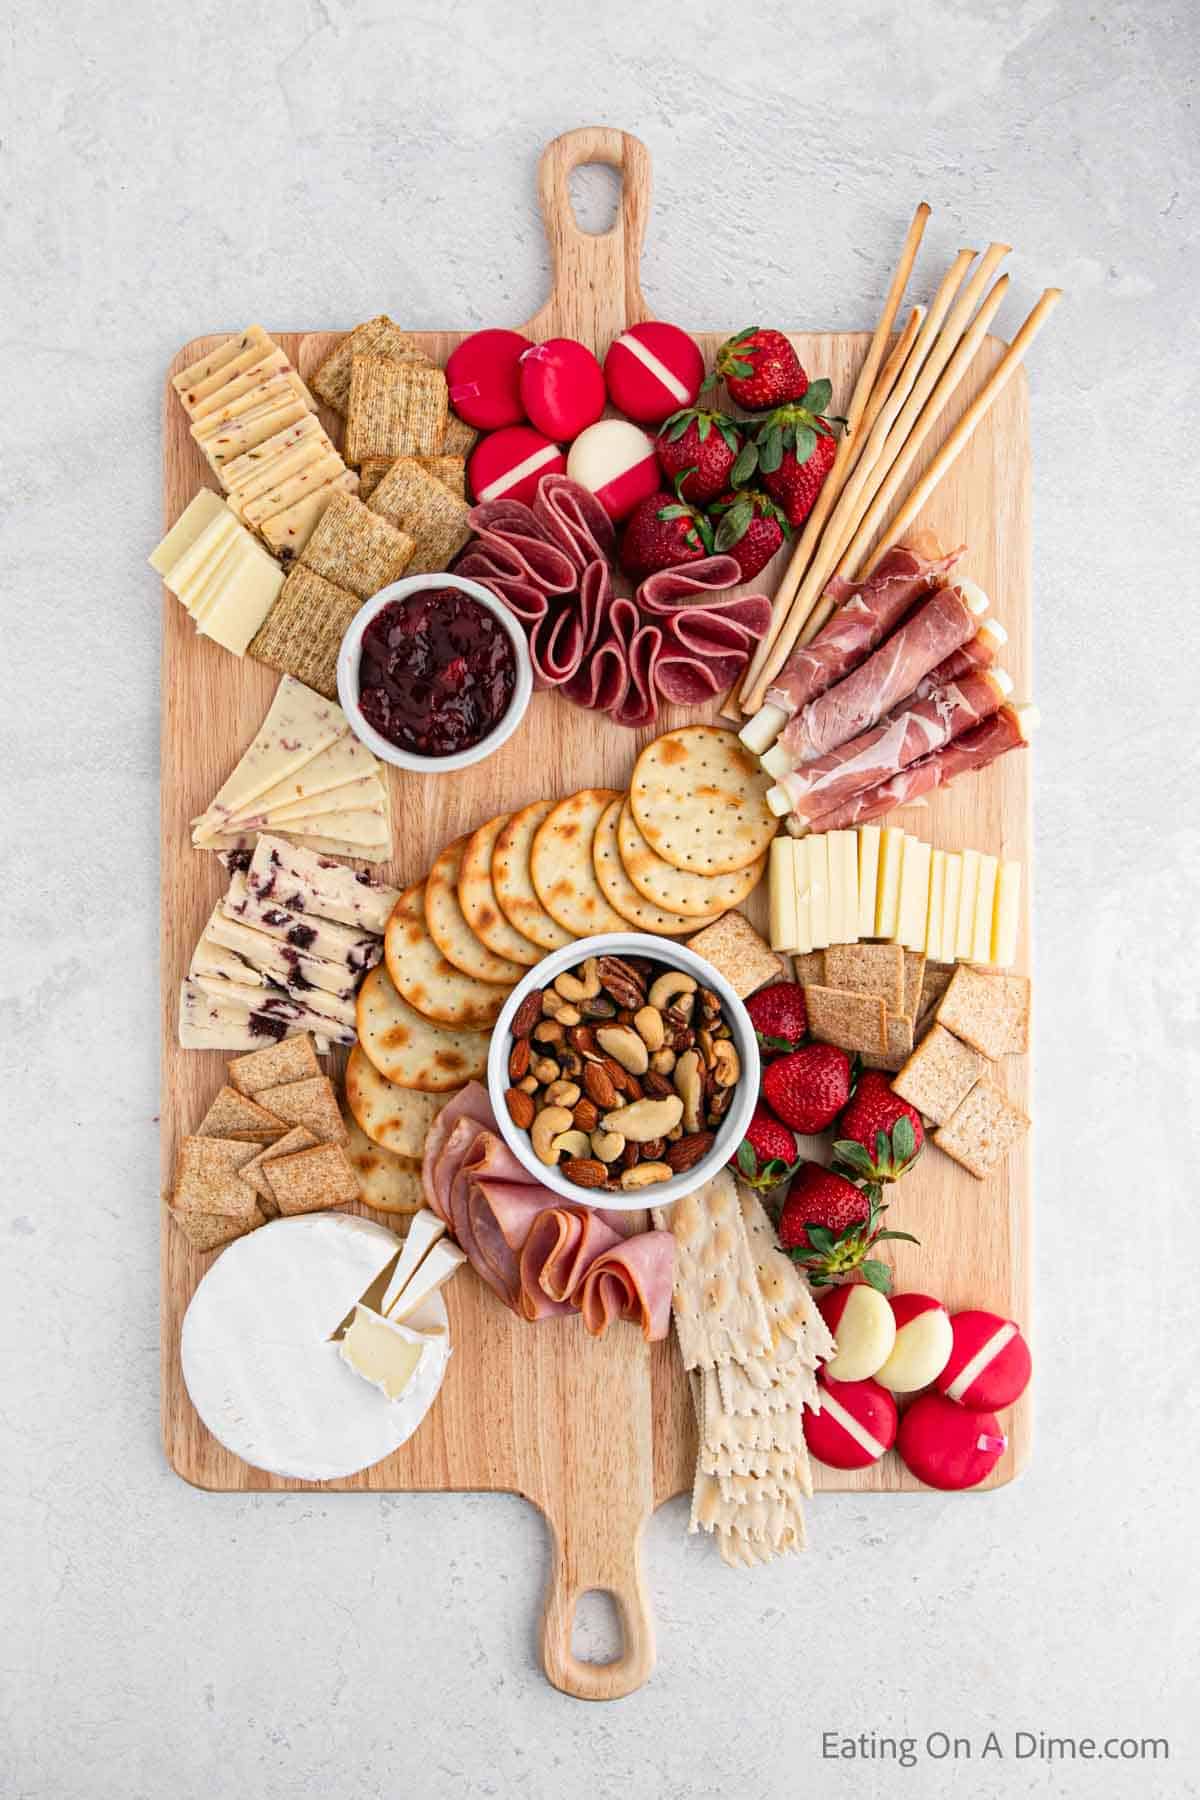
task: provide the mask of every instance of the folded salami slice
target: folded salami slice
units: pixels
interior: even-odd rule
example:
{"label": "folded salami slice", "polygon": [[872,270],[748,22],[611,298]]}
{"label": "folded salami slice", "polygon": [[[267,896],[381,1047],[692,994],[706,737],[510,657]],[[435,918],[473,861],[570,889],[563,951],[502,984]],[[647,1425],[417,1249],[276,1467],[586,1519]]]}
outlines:
{"label": "folded salami slice", "polygon": [[658,572],[644,579],[637,591],[636,602],[643,612],[662,621],[663,647],[655,670],[656,686],[663,697],[678,704],[699,705],[726,691],[746,667],[754,648],[770,623],[771,603],[762,595],[730,595],[722,600],[714,596],[738,584],[741,571],[732,556],[714,556],[677,568]]}
{"label": "folded salami slice", "polygon": [[564,474],[545,476],[539,485],[532,508],[538,521],[581,571],[590,563],[598,560],[610,565],[616,560],[616,534],[612,519],[593,493]]}

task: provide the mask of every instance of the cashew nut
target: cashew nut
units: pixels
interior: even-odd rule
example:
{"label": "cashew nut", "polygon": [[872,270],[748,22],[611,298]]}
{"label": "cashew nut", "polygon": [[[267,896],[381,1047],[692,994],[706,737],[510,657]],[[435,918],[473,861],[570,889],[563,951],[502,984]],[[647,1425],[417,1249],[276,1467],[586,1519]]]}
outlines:
{"label": "cashew nut", "polygon": [[686,1133],[700,1130],[702,1122],[703,1085],[701,1058],[697,1051],[690,1049],[680,1054],[674,1073],[675,1086],[681,1099],[682,1122]]}
{"label": "cashew nut", "polygon": [[636,1190],[671,1178],[674,1172],[667,1163],[655,1161],[645,1161],[622,1171],[619,1182],[623,1191]]}
{"label": "cashew nut", "polygon": [[562,1133],[552,1140],[551,1149],[559,1155],[566,1155],[572,1158],[587,1158],[590,1149],[588,1135],[576,1128]]}
{"label": "cashew nut", "polygon": [[714,1066],[715,1061],[714,1040],[710,1031],[702,1028],[697,1032],[697,1043],[706,1067],[711,1070]]}
{"label": "cashew nut", "polygon": [[601,1122],[606,1131],[619,1133],[630,1143],[643,1143],[665,1136],[682,1119],[684,1102],[675,1094],[661,1099],[643,1099],[603,1115]]}
{"label": "cashew nut", "polygon": [[636,1011],[633,1024],[650,1052],[656,1052],[662,1049],[665,1039],[665,1028],[662,1015],[655,1007],[648,1005]]}
{"label": "cashew nut", "polygon": [[598,1159],[606,1164],[616,1161],[624,1150],[626,1140],[620,1133],[600,1130],[595,1130],[590,1134],[591,1150]]}
{"label": "cashew nut", "polygon": [[543,1011],[546,1016],[556,1021],[565,1027],[572,1027],[580,1024],[582,1016],[577,1006],[572,1005],[560,995],[551,990],[543,994]]}
{"label": "cashew nut", "polygon": [[554,1139],[573,1128],[572,1113],[563,1107],[549,1106],[538,1113],[530,1129],[530,1140],[535,1155],[540,1162],[552,1167],[558,1160],[558,1153],[554,1146]]}
{"label": "cashew nut", "polygon": [[624,1069],[634,1075],[644,1074],[648,1067],[648,1048],[642,1037],[634,1030],[625,1025],[598,1028],[596,1032],[597,1044]]}
{"label": "cashew nut", "polygon": [[655,980],[649,991],[648,1003],[662,1013],[677,995],[694,995],[697,988],[697,982],[693,977],[681,971],[667,970]]}
{"label": "cashew nut", "polygon": [[714,1042],[712,1067],[714,1081],[717,1087],[727,1089],[733,1087],[740,1078],[741,1070],[740,1059],[735,1045],[728,1039],[719,1039]]}
{"label": "cashew nut", "polygon": [[559,1079],[561,1072],[558,1062],[553,1059],[544,1057],[536,1060],[532,1063],[530,1072],[541,1084],[548,1084]]}
{"label": "cashew nut", "polygon": [[553,984],[558,994],[566,1001],[576,1003],[583,1000],[595,998],[600,994],[601,986],[598,970],[598,958],[587,958],[583,965],[582,980],[569,972],[562,973]]}
{"label": "cashew nut", "polygon": [[565,1107],[569,1110],[574,1108],[581,1098],[581,1089],[576,1083],[566,1080],[560,1079],[551,1082],[545,1091],[545,1100],[548,1105]]}

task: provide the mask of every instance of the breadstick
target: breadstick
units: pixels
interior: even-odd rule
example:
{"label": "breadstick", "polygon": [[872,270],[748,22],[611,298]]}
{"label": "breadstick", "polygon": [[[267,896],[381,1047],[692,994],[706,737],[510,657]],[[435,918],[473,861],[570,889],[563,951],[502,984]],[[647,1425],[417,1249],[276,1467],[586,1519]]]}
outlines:
{"label": "breadstick", "polygon": [[927,203],[921,202],[914,213],[880,317],[855,384],[847,414],[847,421],[834,461],[776,593],[771,622],[756,651],[738,694],[741,702],[756,683],[824,525],[840,493],[862,439],[862,421],[869,404],[887,345],[931,210]]}
{"label": "breadstick", "polygon": [[[1047,288],[1018,331],[1001,360],[964,414],[924,475],[889,526],[889,538],[901,537],[912,523],[973,435],[976,428],[1022,362],[1026,352],[1049,315],[1063,297],[1061,289]],[[872,555],[863,573],[868,575],[882,555],[885,546],[881,545]]]}

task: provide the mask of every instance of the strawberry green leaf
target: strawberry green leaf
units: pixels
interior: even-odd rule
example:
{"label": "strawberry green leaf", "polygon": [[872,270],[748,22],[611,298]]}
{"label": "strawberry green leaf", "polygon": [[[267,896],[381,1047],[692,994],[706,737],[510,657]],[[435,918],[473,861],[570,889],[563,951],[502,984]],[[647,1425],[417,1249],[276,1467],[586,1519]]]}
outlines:
{"label": "strawberry green leaf", "polygon": [[714,539],[715,548],[722,552],[729,550],[744,537],[753,520],[753,507],[749,500],[741,499],[726,511],[722,518]]}
{"label": "strawberry green leaf", "polygon": [[803,464],[808,461],[816,446],[816,432],[804,425],[797,425],[794,431],[794,450],[795,458],[798,464]]}
{"label": "strawberry green leaf", "polygon": [[667,441],[673,443],[678,441],[686,432],[690,421],[685,414],[676,414],[673,419],[668,421],[664,429]]}
{"label": "strawberry green leaf", "polygon": [[893,1278],[891,1269],[882,1262],[869,1258],[859,1266],[858,1272],[868,1284],[881,1293],[886,1294],[890,1292]]}
{"label": "strawberry green leaf", "polygon": [[755,442],[747,441],[743,446],[733,466],[731,478],[734,485],[739,486],[752,477],[757,468],[759,460],[759,452]]}
{"label": "strawberry green leaf", "polygon": [[684,503],[670,505],[659,510],[657,517],[662,521],[681,518],[691,518],[691,508]]}
{"label": "strawberry green leaf", "polygon": [[726,414],[714,415],[714,422],[728,449],[733,452],[737,453],[740,443],[740,437],[735,424]]}
{"label": "strawberry green leaf", "polygon": [[901,1115],[894,1125],[892,1136],[893,1155],[898,1163],[908,1163],[916,1153],[916,1138],[911,1120],[905,1115]]}
{"label": "strawberry green leaf", "polygon": [[764,473],[770,474],[778,470],[783,459],[784,445],[782,428],[776,424],[767,427],[758,440],[759,464]]}
{"label": "strawberry green leaf", "polygon": [[806,1224],[805,1229],[811,1247],[824,1255],[830,1255],[835,1247],[835,1239],[833,1233],[826,1227],[815,1224]]}
{"label": "strawberry green leaf", "polygon": [[875,1233],[872,1239],[872,1243],[887,1240],[904,1241],[919,1245],[921,1241],[911,1234],[905,1232],[886,1229]]}
{"label": "strawberry green leaf", "polygon": [[712,421],[710,416],[706,415],[702,415],[697,422],[697,431],[699,442],[704,443],[709,435]]}
{"label": "strawberry green leaf", "polygon": [[752,1146],[747,1140],[743,1139],[739,1145],[736,1155],[737,1164],[742,1173],[748,1177],[752,1177],[756,1175],[758,1169],[757,1158]]}
{"label": "strawberry green leaf", "polygon": [[803,397],[803,404],[806,411],[816,414],[825,414],[832,398],[832,385],[829,380],[822,378],[809,385]]}

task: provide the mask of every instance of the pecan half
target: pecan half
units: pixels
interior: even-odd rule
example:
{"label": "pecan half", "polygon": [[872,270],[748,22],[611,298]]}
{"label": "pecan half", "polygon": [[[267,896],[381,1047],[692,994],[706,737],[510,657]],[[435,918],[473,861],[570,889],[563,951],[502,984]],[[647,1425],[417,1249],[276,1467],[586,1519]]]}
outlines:
{"label": "pecan half", "polygon": [[620,1008],[638,1009],[645,1001],[645,984],[638,972],[628,963],[617,957],[600,957],[598,964],[598,972],[602,987]]}

